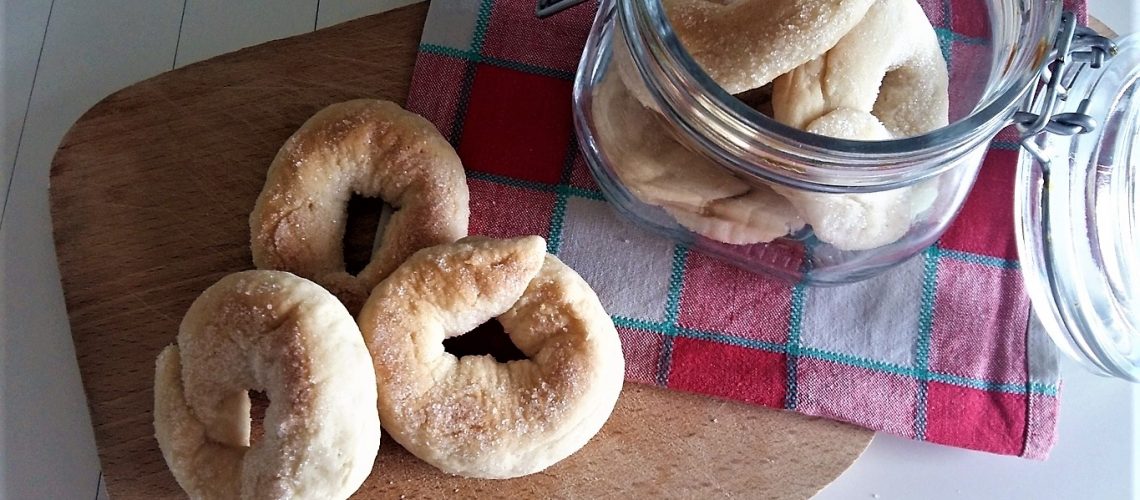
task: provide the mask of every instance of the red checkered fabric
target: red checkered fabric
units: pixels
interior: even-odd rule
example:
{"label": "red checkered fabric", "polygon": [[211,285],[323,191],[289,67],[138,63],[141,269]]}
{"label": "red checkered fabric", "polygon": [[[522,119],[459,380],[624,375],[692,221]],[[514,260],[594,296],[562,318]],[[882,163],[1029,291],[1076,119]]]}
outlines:
{"label": "red checkered fabric", "polygon": [[[1008,134],[1000,135],[986,157],[980,176],[960,216],[937,244],[882,276],[841,288],[812,288],[751,274],[645,232],[620,218],[604,199],[590,175],[573,133],[570,98],[573,75],[597,7],[592,1],[545,20],[534,18],[534,0],[458,0],[431,4],[407,106],[431,120],[454,145],[466,166],[471,194],[471,233],[502,237],[535,234],[547,237],[549,250],[578,271],[594,287],[618,327],[626,357],[628,380],[841,420],[905,437],[997,453],[1043,459],[1054,441],[1059,383],[1055,351],[1043,334],[1028,326],[1030,314],[1014,245],[1012,196],[1017,147]],[[987,82],[970,80],[965,68],[990,56],[985,0],[919,0],[936,27],[955,82],[952,116],[969,114],[968,96]],[[1084,3],[1075,0],[1070,7],[1084,20]]]}

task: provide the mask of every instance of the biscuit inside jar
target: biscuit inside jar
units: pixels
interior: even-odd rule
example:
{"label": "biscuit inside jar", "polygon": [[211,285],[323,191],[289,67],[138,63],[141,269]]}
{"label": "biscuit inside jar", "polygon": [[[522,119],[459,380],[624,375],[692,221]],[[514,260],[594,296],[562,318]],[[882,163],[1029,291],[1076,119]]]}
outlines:
{"label": "biscuit inside jar", "polygon": [[[948,124],[948,71],[934,30],[917,0],[747,0],[712,2],[705,0],[661,0],[676,35],[689,54],[716,83],[750,107],[782,123],[814,134],[849,140],[882,141],[924,134]],[[611,68],[597,85],[592,103],[599,140],[606,150],[611,168],[632,195],[644,203],[659,207],[679,226],[712,240],[733,245],[764,243],[791,235],[815,239],[840,251],[858,251],[882,247],[903,239],[938,197],[937,178],[903,188],[867,193],[819,193],[735,175],[678,134],[636,66],[621,32],[616,32]]]}

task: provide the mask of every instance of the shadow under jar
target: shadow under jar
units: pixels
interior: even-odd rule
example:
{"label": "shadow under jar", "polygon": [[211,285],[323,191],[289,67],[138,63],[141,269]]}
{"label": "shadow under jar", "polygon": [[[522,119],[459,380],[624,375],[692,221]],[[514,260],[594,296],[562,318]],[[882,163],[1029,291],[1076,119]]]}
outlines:
{"label": "shadow under jar", "polygon": [[[1014,123],[1021,148],[1014,204],[1017,244],[1029,296],[1046,332],[1064,350],[1097,372],[1140,382],[1140,173],[1140,34],[1115,42],[1078,27],[1072,14],[1062,13],[1062,0],[953,0],[953,8],[986,14],[971,19],[974,32],[968,39],[943,29],[935,30],[947,68],[948,96],[943,125],[911,134],[888,134],[884,140],[852,140],[814,134],[777,122],[764,107],[765,90],[725,89],[686,50],[660,0],[602,0],[573,86],[575,127],[592,174],[614,208],[637,225],[745,269],[808,285],[837,285],[866,279],[905,261],[937,241],[965,203],[991,142],[1002,129]],[[917,0],[928,19],[946,19],[942,1]]]}

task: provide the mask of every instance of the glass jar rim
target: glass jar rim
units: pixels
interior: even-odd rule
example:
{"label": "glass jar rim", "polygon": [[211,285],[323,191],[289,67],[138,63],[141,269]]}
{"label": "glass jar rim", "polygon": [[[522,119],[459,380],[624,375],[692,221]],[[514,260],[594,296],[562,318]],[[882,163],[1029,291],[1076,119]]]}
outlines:
{"label": "glass jar rim", "polygon": [[[1060,1],[1042,0],[1044,6],[1055,7],[1036,13],[1046,16],[1037,23],[1038,32],[1032,35],[1038,46],[1033,52],[1024,49],[1019,60],[1010,61],[1005,68],[1015,77],[994,84],[992,80],[979,104],[969,115],[946,126],[921,135],[884,141],[863,141],[839,139],[809,133],[780,123],[743,103],[716,84],[687,51],[673,30],[660,0],[618,0],[618,19],[625,33],[637,33],[662,50],[648,50],[638,45],[644,42],[628,35],[625,40],[643,79],[655,79],[642,57],[654,57],[657,63],[680,67],[692,84],[688,89],[696,93],[691,102],[712,107],[713,112],[697,118],[680,109],[658,88],[650,85],[650,92],[671,118],[676,119],[692,131],[691,120],[707,119],[709,115],[728,121],[729,129],[742,130],[739,135],[725,140],[737,143],[760,140],[766,147],[779,149],[782,161],[792,162],[791,168],[768,169],[758,161],[729,161],[733,155],[721,155],[727,167],[740,173],[795,187],[827,192],[856,192],[892,189],[916,183],[942,173],[953,166],[952,160],[991,140],[998,130],[1010,123],[1011,116],[1051,59],[1048,51],[1039,47],[1052,47],[1060,12]],[[724,147],[724,141],[694,133],[692,139],[701,147],[716,150]]]}

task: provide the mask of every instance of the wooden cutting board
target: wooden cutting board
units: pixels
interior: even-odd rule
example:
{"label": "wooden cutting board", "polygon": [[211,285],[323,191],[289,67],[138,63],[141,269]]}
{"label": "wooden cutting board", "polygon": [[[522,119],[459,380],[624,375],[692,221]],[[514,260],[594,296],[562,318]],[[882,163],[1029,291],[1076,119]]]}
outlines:
{"label": "wooden cutting board", "polygon": [[[161,498],[182,496],[154,441],[151,414],[154,359],[162,347],[174,341],[181,315],[200,292],[225,274],[251,268],[247,220],[270,161],[285,139],[316,110],[340,100],[369,96],[404,101],[427,6],[420,4],[301,36],[264,44],[166,73],[114,93],[86,113],[64,138],[51,167],[51,204],[56,245],[73,336],[108,491],[115,498]],[[470,480],[442,475],[385,438],[374,471],[357,496],[361,498],[426,497],[604,497],[635,494],[639,497],[694,497],[801,498],[811,496],[845,470],[869,443],[872,432],[843,424],[770,409],[629,384],[607,425],[582,451],[542,473],[509,481]]]}

